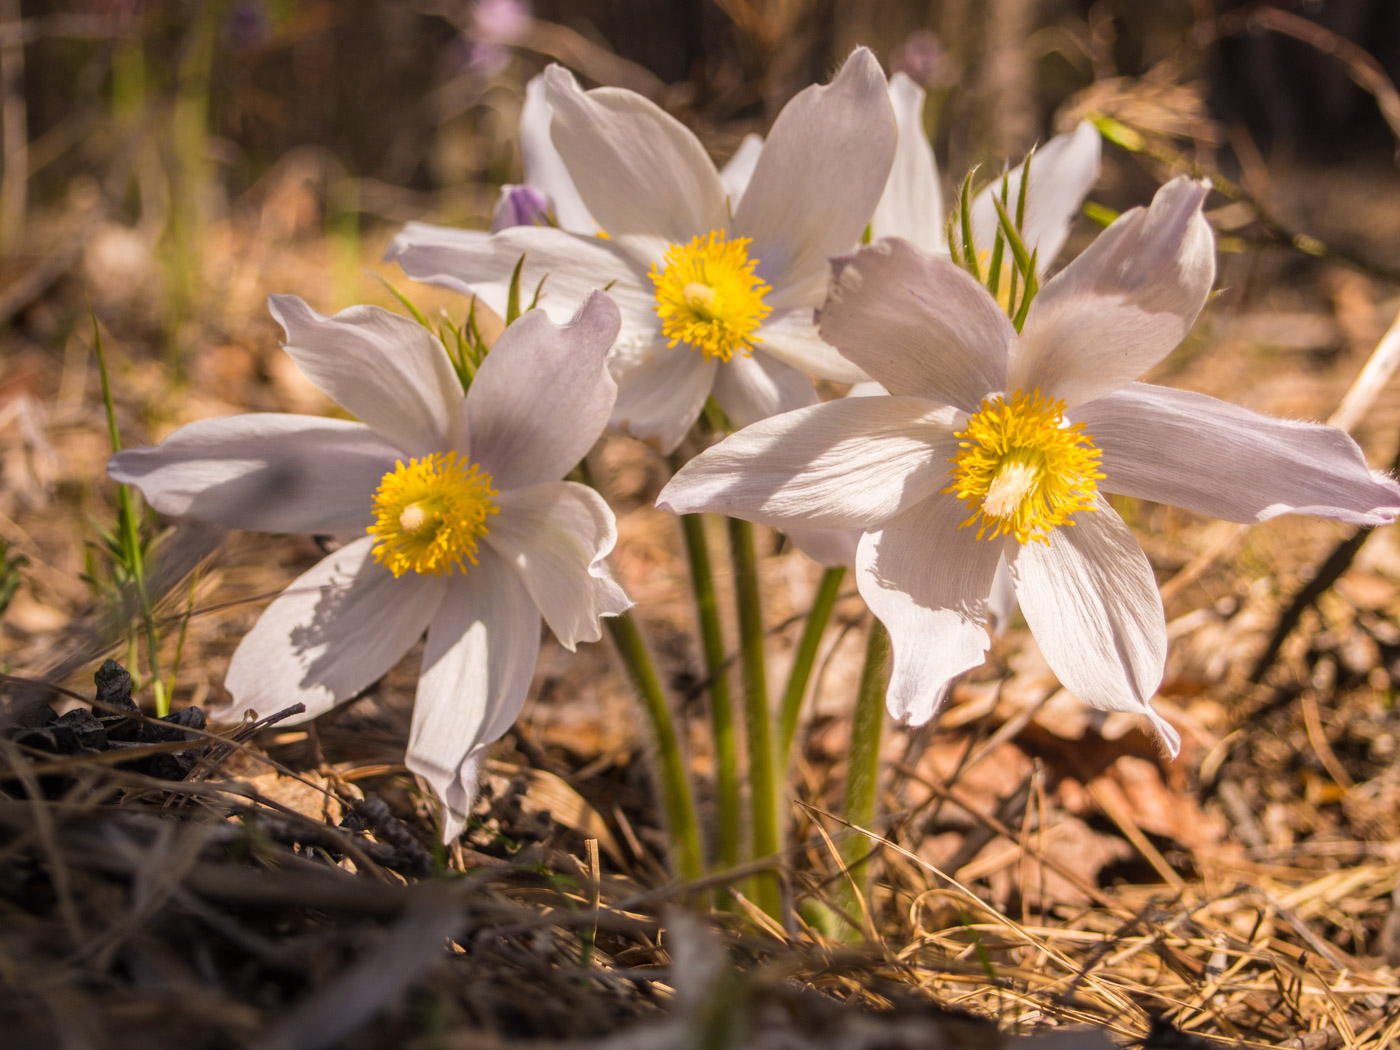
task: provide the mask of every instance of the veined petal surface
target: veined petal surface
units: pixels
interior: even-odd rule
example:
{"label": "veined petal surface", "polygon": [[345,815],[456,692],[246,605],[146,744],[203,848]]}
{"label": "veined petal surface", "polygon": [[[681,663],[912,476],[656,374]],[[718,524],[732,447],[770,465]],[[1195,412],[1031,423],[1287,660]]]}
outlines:
{"label": "veined petal surface", "polygon": [[326,557],[296,580],[272,602],[239,645],[229,665],[225,684],[232,696],[232,705],[212,713],[221,720],[237,719],[251,710],[264,717],[301,701],[307,711],[287,720],[287,724],[307,720],[356,695],[386,673],[417,640],[439,609],[449,578],[411,574],[396,579],[370,557],[374,538],[365,535]]}
{"label": "veined petal surface", "polygon": [[1151,708],[1150,701],[1162,679],[1167,648],[1165,617],[1155,578],[1145,555],[1118,514],[1100,497],[1096,511],[1077,513],[1073,524],[1050,530],[1047,543],[1006,544],[1007,558],[1022,612],[1049,665],[1066,688],[1085,703],[1102,710],[1146,714],[1167,750],[1174,756],[1180,745],[1178,733]]}
{"label": "veined petal surface", "polygon": [[293,415],[256,413],[194,422],[175,431],[156,447],[124,449],[111,457],[107,471],[114,481],[137,486],[148,503],[161,514],[202,519],[230,528],[277,533],[361,533],[373,520],[372,497],[384,474],[392,470],[403,453],[362,423]]}
{"label": "veined petal surface", "polygon": [[610,364],[619,387],[612,417],[612,425],[641,440],[654,442],[667,455],[678,446],[698,418],[713,387],[717,362],[683,346],[668,348],[659,338],[641,354],[617,354]]}
{"label": "veined petal surface", "polygon": [[815,306],[826,277],[828,258],[857,244],[887,181],[897,136],[884,76],[871,51],[858,47],[828,86],[809,86],[787,103],[773,124],[744,195],[735,209],[733,234],[754,239],[748,254],[759,261],[756,272],[774,288],[773,307],[798,305],[781,297],[785,287],[803,289],[803,300]]}
{"label": "veined petal surface", "polygon": [[503,332],[476,373],[466,399],[471,458],[490,473],[498,486],[522,487],[545,481],[556,481],[575,466],[601,435],[614,405],[617,387],[606,367],[606,358],[618,331],[619,311],[604,292],[593,291],[573,323],[560,328],[542,310],[529,311]]}
{"label": "veined petal surface", "polygon": [[757,348],[759,353],[769,355],[808,375],[841,383],[857,383],[870,379],[862,369],[820,336],[812,308],[800,307],[775,313],[760,329],[762,341]]}
{"label": "veined petal surface", "polygon": [[986,602],[1001,553],[1001,545],[976,539],[976,530],[958,528],[967,516],[964,507],[952,496],[936,495],[918,503],[861,538],[857,555],[857,583],[864,601],[890,632],[894,664],[886,698],[891,717],[917,725],[928,721],[945,698],[951,678],[982,663],[989,644]]}
{"label": "veined petal surface", "polygon": [[955,411],[920,398],[891,396],[839,399],[760,421],[728,437],[687,463],[661,491],[657,503],[678,513],[715,512],[781,528],[832,529],[870,529],[949,484],[949,460],[956,452]]}
{"label": "veined petal surface", "polygon": [[545,73],[548,102],[553,111],[552,138],[583,201],[599,225],[613,238],[632,234],[659,235],[672,242],[682,242],[710,230],[725,227],[728,217],[725,191],[712,161],[694,134],[653,103],[634,92],[613,87],[582,91],[572,75],[559,66],[551,66]]}
{"label": "veined petal surface", "polygon": [[502,492],[497,501],[500,508],[484,540],[518,576],[561,645],[573,652],[578,641],[593,642],[601,638],[600,617],[621,614],[632,604],[612,578],[603,560],[617,541],[614,515],[597,491],[572,482],[553,481]]}
{"label": "veined petal surface", "polygon": [[770,416],[818,403],[818,399],[814,385],[808,375],[790,367],[771,355],[757,352],[751,356],[739,354],[727,362],[718,363],[712,394],[734,429],[739,429]]}
{"label": "veined petal surface", "polygon": [[409,769],[426,779],[445,806],[443,842],[451,842],[461,833],[477,793],[480,767],[486,745],[503,735],[519,714],[528,693],[540,645],[540,615],[521,581],[490,550],[483,547],[479,562],[464,576],[453,576],[429,630],[416,697],[406,758]]}
{"label": "veined petal surface", "polygon": [[923,124],[924,90],[903,73],[896,73],[889,81],[888,92],[896,121],[898,140],[887,184],[870,221],[872,240],[893,236],[904,238],[921,250],[933,254],[947,254],[944,225],[946,219],[935,157]]}
{"label": "veined petal surface", "polygon": [[335,402],[411,457],[439,450],[463,392],[446,352],[437,338],[416,322],[377,307],[355,306],[325,318],[295,296],[275,295],[269,297],[269,310],[286,331],[285,348],[305,376]]}
{"label": "veined petal surface", "polygon": [[1103,490],[1169,504],[1230,521],[1257,522],[1285,513],[1309,514],[1366,526],[1393,522],[1400,513],[1400,484],[1369,469],[1360,449],[1348,435],[1335,427],[1272,418],[1206,395],[1137,382],[1081,407],[1075,418],[1083,420],[1102,452]]}
{"label": "veined petal surface", "polygon": [[926,255],[901,238],[888,238],[834,261],[830,295],[819,316],[819,333],[846,357],[894,394],[919,395],[975,414],[986,395],[1003,392],[1008,347],[1016,336],[1011,322],[981,285],[947,259]]}
{"label": "veined petal surface", "polygon": [[1064,400],[1069,408],[1102,396],[1138,378],[1180,343],[1194,322],[1210,290],[1215,274],[1214,236],[1200,209],[1210,185],[1181,177],[1160,188],[1149,207],[1124,213],[1069,265],[1049,281],[1033,301],[1008,365],[1007,390],[1039,391]]}

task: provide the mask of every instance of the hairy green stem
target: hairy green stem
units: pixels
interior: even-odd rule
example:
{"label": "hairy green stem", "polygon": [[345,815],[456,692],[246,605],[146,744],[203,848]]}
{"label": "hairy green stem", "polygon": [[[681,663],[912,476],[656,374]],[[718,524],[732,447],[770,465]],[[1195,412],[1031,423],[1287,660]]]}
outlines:
{"label": "hairy green stem", "polygon": [[803,633],[798,645],[780,709],[777,753],[781,765],[784,769],[791,762],[791,753],[802,704],[811,676],[820,642],[830,618],[846,570],[844,566],[826,568],[815,593]]}
{"label": "hairy green stem", "polygon": [[[763,627],[754,532],[751,523],[737,519],[727,519],[735,580],[735,591],[743,672],[745,716],[750,778],[752,848],[755,859],[772,858],[776,864],[780,849],[779,800],[781,793],[777,775],[767,694]],[[766,871],[754,877],[753,890],[755,902],[770,916],[782,920],[781,884],[776,871]]]}
{"label": "hairy green stem", "polygon": [[[844,818],[853,825],[867,827],[873,823],[875,815],[880,762],[880,749],[885,713],[886,674],[890,648],[888,632],[878,620],[872,619],[853,721],[844,804]],[[871,839],[851,830],[843,840],[841,856],[862,899],[868,893],[870,870],[867,860],[871,847]]]}
{"label": "hairy green stem", "polygon": [[604,618],[603,622],[607,627],[630,678],[639,695],[652,727],[657,751],[657,774],[671,839],[676,874],[686,880],[700,879],[705,873],[698,822],[685,759],[667,698],[640,632],[630,612],[619,616]]}
{"label": "hairy green stem", "polygon": [[731,868],[739,864],[741,845],[740,783],[738,773],[737,742],[722,633],[704,519],[700,514],[680,515],[691,574],[710,694],[710,715],[716,774],[716,863],[721,868]]}

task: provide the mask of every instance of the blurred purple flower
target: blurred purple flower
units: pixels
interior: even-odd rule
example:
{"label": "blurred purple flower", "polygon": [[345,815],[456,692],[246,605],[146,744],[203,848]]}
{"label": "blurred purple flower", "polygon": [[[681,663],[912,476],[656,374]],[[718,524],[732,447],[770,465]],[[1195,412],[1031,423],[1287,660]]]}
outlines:
{"label": "blurred purple flower", "polygon": [[891,55],[891,71],[904,73],[917,84],[928,85],[935,82],[942,83],[946,81],[948,69],[947,54],[938,36],[930,30],[916,30]]}
{"label": "blurred purple flower", "polygon": [[553,205],[548,195],[535,187],[523,184],[506,184],[501,187],[501,194],[493,214],[491,232],[496,233],[505,228],[517,226],[545,226],[554,225],[552,219]]}
{"label": "blurred purple flower", "polygon": [[267,43],[271,35],[271,20],[261,0],[238,0],[229,11],[224,28],[225,36],[231,50],[237,53],[245,53],[258,50]]}
{"label": "blurred purple flower", "polygon": [[526,0],[477,0],[472,9],[472,27],[468,34],[472,42],[468,63],[475,72],[488,77],[498,74],[505,68],[509,58],[509,47],[520,42],[528,34],[533,23],[530,5]]}

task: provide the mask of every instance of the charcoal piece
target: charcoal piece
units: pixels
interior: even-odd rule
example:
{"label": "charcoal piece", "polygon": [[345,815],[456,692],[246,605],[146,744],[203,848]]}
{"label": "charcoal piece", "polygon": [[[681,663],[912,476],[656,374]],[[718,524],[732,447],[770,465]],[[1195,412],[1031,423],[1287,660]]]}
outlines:
{"label": "charcoal piece", "polygon": [[78,708],[68,712],[58,719],[57,727],[70,729],[75,735],[81,748],[97,751],[107,750],[108,746],[106,727],[90,710]]}
{"label": "charcoal piece", "polygon": [[197,739],[196,734],[184,731],[185,729],[202,730],[206,727],[207,721],[201,708],[189,707],[170,714],[158,720],[143,722],[139,734],[139,740],[144,743],[154,743]]}
{"label": "charcoal piece", "polygon": [[108,658],[94,674],[96,689],[96,700],[99,707],[114,709],[113,713],[128,710],[136,711],[136,705],[132,699],[132,679],[130,673],[114,660]]}

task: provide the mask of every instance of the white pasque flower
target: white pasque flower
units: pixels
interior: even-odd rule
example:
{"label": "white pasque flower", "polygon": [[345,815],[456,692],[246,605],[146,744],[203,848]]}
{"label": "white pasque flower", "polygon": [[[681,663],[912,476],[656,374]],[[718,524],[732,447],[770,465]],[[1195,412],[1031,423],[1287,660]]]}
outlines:
{"label": "white pasque flower", "polygon": [[1068,690],[1096,708],[1145,713],[1172,754],[1180,744],[1176,733],[1148,704],[1164,673],[1165,617],[1151,566],[1105,494],[1136,496],[1243,523],[1302,512],[1360,524],[1390,523],[1400,511],[1400,484],[1368,469],[1356,443],[1336,428],[1274,419],[1204,395],[1132,382],[1182,340],[1202,306],[1214,277],[1214,235],[1199,211],[1209,186],[1182,178],[1163,186],[1148,208],[1128,211],[1038,293],[1020,335],[984,287],[946,259],[929,257],[899,238],[877,242],[835,263],[831,295],[820,316],[822,334],[890,391],[889,397],[846,398],[756,423],[701,454],[675,476],[657,500],[679,512],[714,511],[773,525],[863,530],[857,557],[858,589],[891,634],[894,660],[887,700],[892,715],[920,724],[934,714],[954,676],[982,662],[987,646],[987,599],[999,558],[1005,557],[1025,617],[1050,666]]}
{"label": "white pasque flower", "polygon": [[584,92],[565,69],[553,66],[546,72],[546,99],[552,114],[551,137],[585,208],[607,237],[549,227],[513,226],[485,238],[417,226],[401,232],[390,249],[409,276],[477,294],[496,312],[504,311],[512,272],[523,255],[521,287],[525,298],[544,280],[540,306],[554,317],[565,316],[589,290],[604,286],[620,306],[623,323],[610,365],[620,388],[612,422],[671,451],[680,443],[711,394],[738,426],[817,400],[808,374],[849,382],[865,377],[818,335],[812,314],[825,295],[828,258],[857,245],[886,183],[897,134],[882,72],[870,51],[857,48],[830,85],[808,87],[783,107],[745,182],[741,165],[728,182],[744,191],[732,202],[724,181],[694,134],[649,101],[630,91],[608,88]]}
{"label": "white pasque flower", "polygon": [[574,322],[560,329],[538,310],[526,314],[504,332],[481,365],[465,397],[446,351],[434,335],[407,318],[373,307],[353,307],[327,319],[293,296],[271,296],[270,310],[286,331],[286,350],[306,376],[359,422],[284,414],[251,414],[189,423],[152,448],[123,450],[110,458],[109,476],[139,489],[159,512],[256,531],[357,536],[304,573],[267,608],[232,657],[226,680],[233,703],[218,716],[269,715],[300,700],[307,720],[354,696],[384,674],[427,632],[406,760],[445,803],[445,840],[460,833],[474,796],[485,746],[508,730],[523,705],[539,651],[541,616],[565,648],[600,638],[599,616],[621,614],[630,604],[602,562],[617,540],[613,513],[596,491],[561,479],[598,439],[616,396],[604,359],[618,328],[618,311],[604,293],[590,295]]}
{"label": "white pasque flower", "polygon": [[[922,123],[926,92],[902,72],[890,77],[888,89],[898,131],[898,142],[886,187],[871,219],[871,239],[900,236],[929,254],[948,255],[945,210],[936,159]],[[1082,121],[1072,133],[1055,136],[1031,155],[1023,221],[1018,231],[1028,253],[1035,254],[1037,276],[1042,278],[1068,238],[1071,226],[1100,171],[1101,139],[1093,125]],[[859,532],[793,528],[788,537],[806,554],[823,565],[854,565]],[[993,251],[999,223],[992,197],[1003,192],[1000,176],[979,191],[971,206],[973,248],[985,269]],[[990,616],[998,630],[1005,630],[1015,609],[1015,593],[1004,560],[998,567],[989,599]],[[1023,161],[1006,172],[1008,211],[1015,218],[1022,179],[1027,167]],[[862,383],[852,389],[850,396],[869,396],[886,392],[876,383]],[[1004,266],[1008,265],[1012,254],[1007,249]],[[1003,278],[1001,288],[1010,288]]]}

